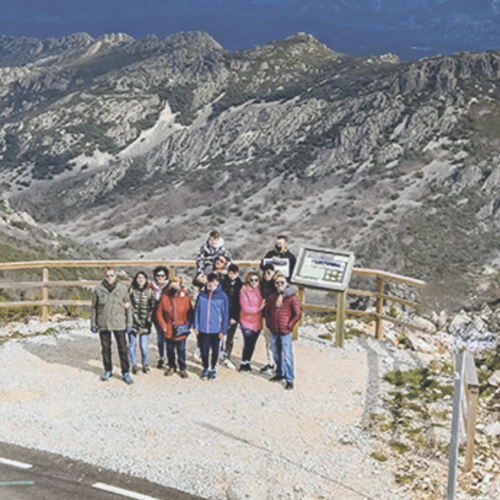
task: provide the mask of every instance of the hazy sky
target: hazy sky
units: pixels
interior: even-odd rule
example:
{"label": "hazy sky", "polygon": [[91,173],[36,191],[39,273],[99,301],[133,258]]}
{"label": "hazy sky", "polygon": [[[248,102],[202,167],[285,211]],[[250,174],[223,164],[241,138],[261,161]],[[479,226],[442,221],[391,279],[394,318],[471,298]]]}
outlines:
{"label": "hazy sky", "polygon": [[500,0],[174,0],[51,0],[1,0],[0,34],[11,36],[29,36],[41,39],[66,36],[78,32],[86,32],[95,37],[108,33],[124,32],[139,40],[153,33],[160,39],[179,31],[200,30],[207,32],[228,50],[246,48],[284,38],[300,31],[309,33],[334,50],[354,55],[371,55],[389,52],[395,53],[404,59],[414,59],[440,53],[450,53],[460,51],[480,51],[500,48]]}

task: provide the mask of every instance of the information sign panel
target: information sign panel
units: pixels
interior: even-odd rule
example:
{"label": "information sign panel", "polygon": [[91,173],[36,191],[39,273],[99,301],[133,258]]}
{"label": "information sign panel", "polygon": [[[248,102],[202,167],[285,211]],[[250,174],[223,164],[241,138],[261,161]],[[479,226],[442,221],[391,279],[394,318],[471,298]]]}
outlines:
{"label": "information sign panel", "polygon": [[293,284],[305,285],[323,289],[343,292],[347,289],[351,276],[354,263],[354,253],[345,251],[306,246],[301,248],[292,279]]}
{"label": "information sign panel", "polygon": [[286,258],[274,260],[273,258],[265,258],[264,257],[263,262],[264,265],[268,264],[272,264],[274,266],[274,270],[276,271],[280,271],[286,278],[290,277],[289,267],[290,267],[289,263],[289,259]]}

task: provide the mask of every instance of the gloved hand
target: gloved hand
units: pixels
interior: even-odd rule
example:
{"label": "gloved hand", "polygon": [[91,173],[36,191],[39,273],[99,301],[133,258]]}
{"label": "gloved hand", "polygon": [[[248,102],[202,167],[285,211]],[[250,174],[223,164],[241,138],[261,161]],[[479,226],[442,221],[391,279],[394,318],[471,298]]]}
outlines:
{"label": "gloved hand", "polygon": [[91,332],[93,333],[97,333],[98,331],[97,327],[93,326],[92,328],[91,326]]}
{"label": "gloved hand", "polygon": [[127,334],[132,332],[132,327],[128,327],[127,326],[126,331]]}

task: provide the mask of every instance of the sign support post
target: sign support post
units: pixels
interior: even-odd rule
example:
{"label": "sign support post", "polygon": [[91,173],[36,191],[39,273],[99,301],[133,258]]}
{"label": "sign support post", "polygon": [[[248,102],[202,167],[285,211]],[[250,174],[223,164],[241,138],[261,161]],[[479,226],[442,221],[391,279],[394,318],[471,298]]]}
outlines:
{"label": "sign support post", "polygon": [[336,326],[336,336],[335,347],[343,348],[344,344],[345,330],[346,306],[346,292],[344,291],[342,292],[337,292],[337,303]]}
{"label": "sign support post", "polygon": [[447,500],[455,500],[457,471],[458,463],[460,422],[461,414],[462,387],[464,372],[464,365],[465,351],[459,351],[456,356],[456,364],[454,372],[454,389],[453,406],[450,449],[449,454],[449,466],[447,492]]}

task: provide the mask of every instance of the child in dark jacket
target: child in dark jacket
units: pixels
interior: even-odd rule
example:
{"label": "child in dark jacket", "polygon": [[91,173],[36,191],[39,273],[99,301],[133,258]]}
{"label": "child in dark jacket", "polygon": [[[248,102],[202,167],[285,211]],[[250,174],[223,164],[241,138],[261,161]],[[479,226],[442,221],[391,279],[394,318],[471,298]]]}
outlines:
{"label": "child in dark jacket", "polygon": [[236,369],[235,365],[231,362],[231,356],[234,343],[234,337],[239,322],[240,310],[240,293],[243,283],[239,276],[239,267],[235,264],[231,264],[228,269],[228,272],[224,279],[221,283],[222,289],[228,297],[229,303],[229,324],[227,334],[225,340],[225,344],[222,363],[227,367],[231,369]]}
{"label": "child in dark jacket", "polygon": [[202,380],[215,380],[216,376],[216,367],[219,355],[220,341],[226,335],[229,321],[229,303],[227,295],[223,292],[219,282],[217,274],[211,273],[207,278],[207,286],[200,291],[197,299],[194,312],[193,325],[193,331],[199,336],[203,369],[201,376]]}

